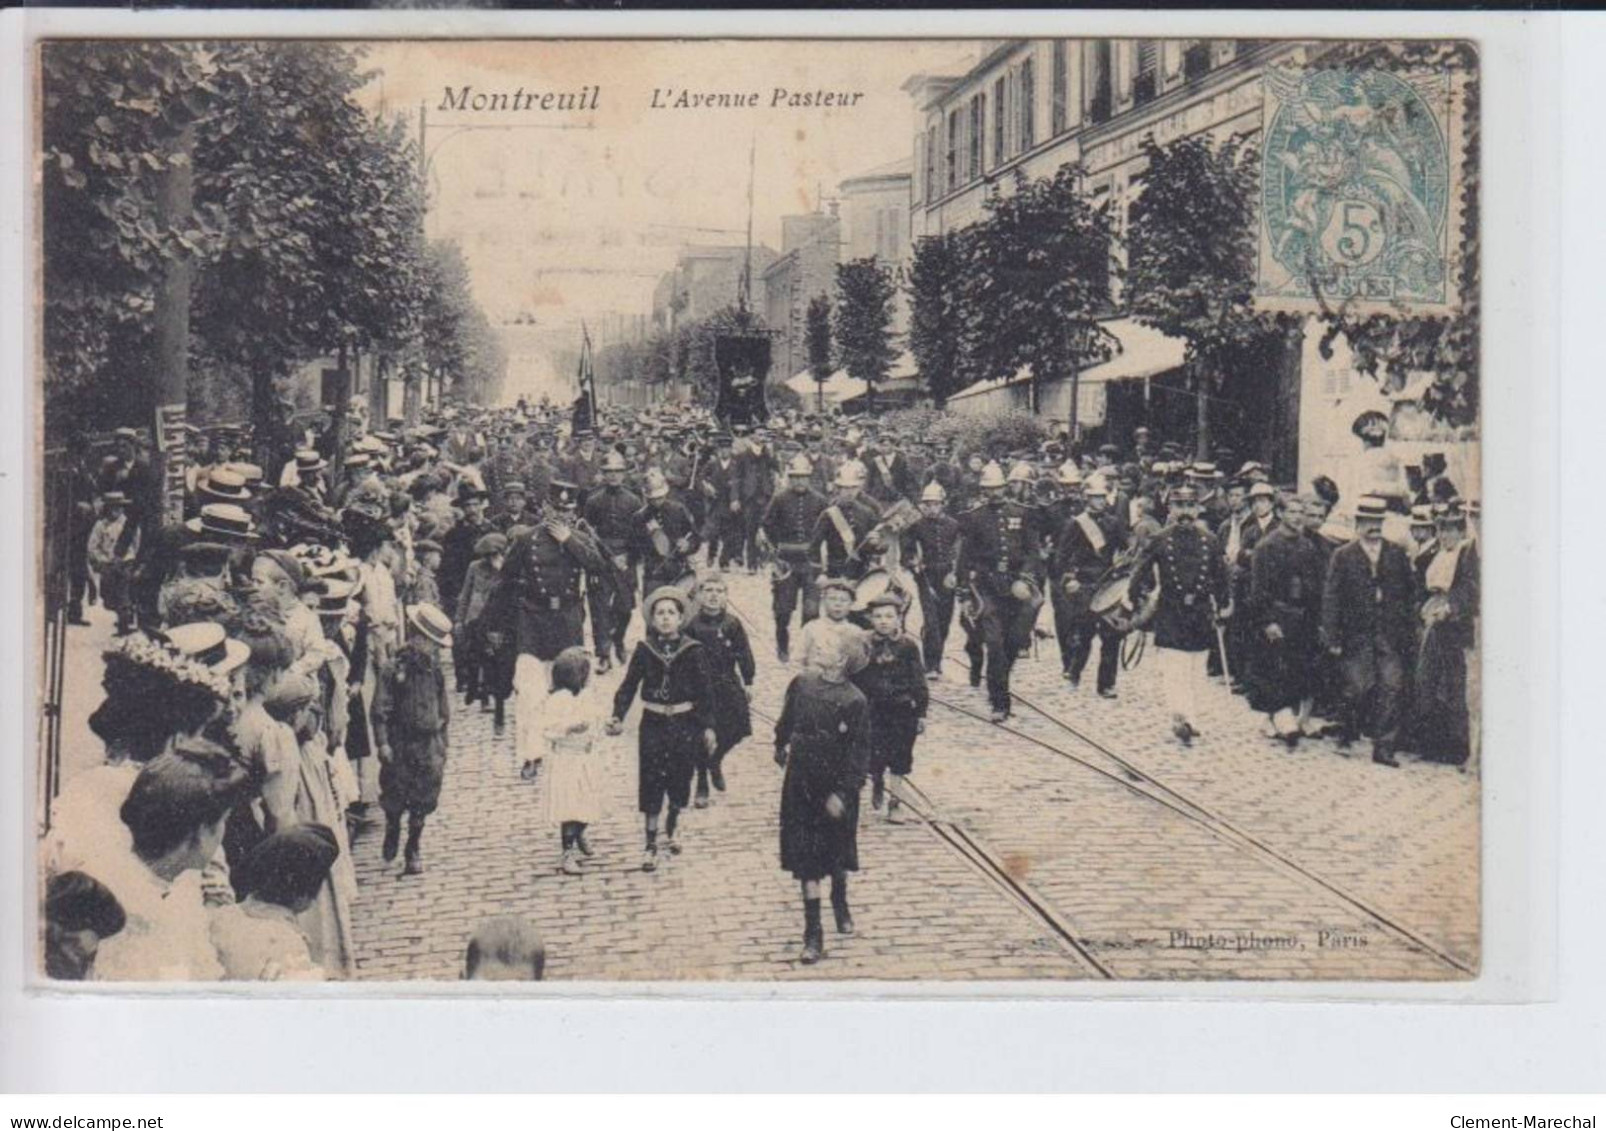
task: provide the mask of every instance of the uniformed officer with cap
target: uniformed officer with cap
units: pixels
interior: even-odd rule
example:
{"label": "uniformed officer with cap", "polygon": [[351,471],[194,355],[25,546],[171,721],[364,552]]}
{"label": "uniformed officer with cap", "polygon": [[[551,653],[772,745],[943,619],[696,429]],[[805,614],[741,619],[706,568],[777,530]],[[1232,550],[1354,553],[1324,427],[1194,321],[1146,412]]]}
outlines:
{"label": "uniformed officer with cap", "polygon": [[695,571],[690,561],[702,543],[693,516],[684,504],[672,497],[668,480],[659,469],[650,469],[645,480],[646,501],[631,522],[633,552],[642,565],[642,583],[644,591],[649,592],[663,586],[678,584]]}
{"label": "uniformed officer with cap", "polygon": [[1037,529],[1028,508],[1004,498],[1005,476],[997,462],[985,466],[980,482],[984,500],[960,517],[959,572],[979,599],[975,632],[966,648],[972,660],[972,685],[976,684],[984,666],[993,722],[1004,722],[1011,713],[1009,678],[1015,659],[1030,643],[1032,630],[1041,602],[1043,567]]}
{"label": "uniformed officer with cap", "polygon": [[777,655],[782,663],[789,661],[791,619],[801,597],[802,609],[801,623],[806,625],[819,614],[819,594],[814,584],[816,559],[810,556],[810,541],[830,501],[811,486],[813,467],[808,457],[799,451],[787,465],[787,487],[774,496],[763,514],[757,539],[761,552],[773,554],[775,563],[771,579]]}
{"label": "uniformed officer with cap", "polygon": [[811,561],[817,561],[823,547],[826,576],[857,580],[863,576],[866,568],[861,556],[861,545],[880,519],[880,511],[862,494],[867,478],[865,466],[857,460],[848,460],[838,468],[835,483],[838,492],[819,517],[810,538],[809,554]]}
{"label": "uniformed officer with cap", "polygon": [[1129,607],[1139,607],[1158,584],[1159,599],[1152,623],[1156,657],[1172,718],[1173,732],[1185,746],[1202,733],[1197,728],[1199,689],[1205,678],[1204,655],[1216,644],[1215,623],[1232,614],[1224,559],[1216,539],[1199,520],[1199,497],[1196,487],[1186,483],[1172,490],[1169,502],[1169,525],[1149,540],[1135,563],[1128,599]]}
{"label": "uniformed officer with cap", "polygon": [[924,668],[928,679],[938,679],[953,618],[957,585],[957,555],[960,537],[959,521],[947,512],[947,492],[941,483],[933,480],[922,489],[919,505],[921,516],[904,535],[909,563],[916,580],[922,615],[922,648]]}
{"label": "uniformed officer with cap", "polygon": [[551,504],[537,524],[520,530],[512,537],[499,579],[483,615],[486,624],[511,625],[516,641],[517,658],[514,672],[516,744],[527,776],[533,776],[534,766],[542,757],[539,712],[547,690],[547,673],[552,661],[566,648],[584,645],[584,612],[580,590],[584,574],[601,572],[608,567],[596,540],[577,527],[578,486],[556,479],[551,486]]}
{"label": "uniformed officer with cap", "polygon": [[1069,462],[1061,467],[1059,477],[1071,503],[1055,536],[1055,551],[1051,573],[1050,590],[1064,678],[1077,687],[1090,655],[1095,635],[1100,643],[1100,659],[1097,671],[1097,691],[1101,697],[1114,698],[1122,634],[1091,611],[1091,599],[1124,545],[1125,532],[1117,516],[1107,507],[1107,496],[1100,491],[1084,498],[1076,466]]}
{"label": "uniformed officer with cap", "polygon": [[587,593],[599,671],[607,672],[614,658],[621,664],[626,661],[624,638],[634,607],[635,567],[631,546],[636,515],[642,510],[643,500],[624,485],[628,468],[624,456],[611,448],[603,457],[600,467],[602,484],[587,497],[584,507],[585,519],[599,541],[611,568],[601,584],[589,587]]}

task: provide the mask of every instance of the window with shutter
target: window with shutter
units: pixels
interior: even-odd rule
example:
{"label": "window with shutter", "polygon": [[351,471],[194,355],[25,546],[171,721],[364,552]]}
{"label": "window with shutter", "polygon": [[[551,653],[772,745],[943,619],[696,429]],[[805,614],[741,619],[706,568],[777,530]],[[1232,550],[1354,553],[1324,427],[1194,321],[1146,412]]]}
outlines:
{"label": "window with shutter", "polygon": [[1089,60],[1089,101],[1088,105],[1090,121],[1095,124],[1107,121],[1111,115],[1113,99],[1112,53],[1110,40],[1096,40],[1090,45]]}
{"label": "window with shutter", "polygon": [[1051,130],[1055,136],[1063,132],[1067,129],[1067,62],[1066,43],[1061,40],[1055,40],[1052,50],[1052,107]]}
{"label": "window with shutter", "polygon": [[1153,100],[1158,92],[1159,44],[1157,40],[1147,39],[1137,41],[1133,93],[1133,100],[1136,105],[1142,105]]}
{"label": "window with shutter", "polygon": [[968,180],[976,180],[983,174],[985,109],[986,95],[981,92],[972,98],[970,108],[970,133],[968,151],[969,155]]}
{"label": "window with shutter", "polygon": [[960,111],[956,109],[949,112],[946,157],[946,189],[951,192],[958,187],[958,167],[959,135],[961,126]]}
{"label": "window with shutter", "polygon": [[1035,143],[1034,118],[1034,61],[1029,57],[1022,63],[1019,73],[1020,124],[1019,129],[1019,152],[1024,152],[1032,148]]}
{"label": "window with shutter", "polygon": [[1006,122],[1006,80],[1001,76],[994,84],[993,164],[996,167],[1004,162],[1006,151],[1005,144]]}

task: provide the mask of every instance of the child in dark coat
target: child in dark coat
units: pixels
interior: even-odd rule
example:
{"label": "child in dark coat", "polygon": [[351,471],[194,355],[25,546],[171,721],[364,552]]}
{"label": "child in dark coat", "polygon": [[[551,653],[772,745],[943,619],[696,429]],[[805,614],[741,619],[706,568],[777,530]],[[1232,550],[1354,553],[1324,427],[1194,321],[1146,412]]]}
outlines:
{"label": "child in dark coat", "polygon": [[[912,771],[913,750],[917,735],[923,731],[929,696],[919,642],[902,630],[903,602],[897,594],[886,593],[870,602],[867,611],[871,625],[867,663],[852,679],[867,699],[871,723],[869,769],[872,780],[872,808],[880,809],[885,797],[888,823],[900,824],[901,780]],[[894,777],[889,796],[885,778],[888,772]]]}
{"label": "child in dark coat", "polygon": [[451,643],[451,621],[435,606],[415,605],[407,609],[408,639],[381,676],[371,712],[380,764],[380,804],[387,819],[382,854],[387,863],[396,857],[403,813],[409,817],[403,875],[422,874],[420,840],[427,817],[437,808],[444,775],[450,707],[439,652]]}
{"label": "child in dark coat", "polygon": [[858,870],[857,831],[860,792],[866,768],[870,727],[868,702],[847,674],[863,666],[868,649],[861,636],[839,634],[821,639],[813,664],[789,684],[782,712],[775,726],[775,760],[785,767],[780,806],[781,866],[801,883],[805,915],[803,964],[816,963],[824,953],[820,903],[821,879],[831,876],[831,898],[838,933],[851,934],[855,930],[847,899],[847,871]]}
{"label": "child in dark coat", "polygon": [[658,818],[667,800],[666,847],[672,856],[681,852],[676,833],[679,814],[690,802],[692,780],[698,759],[710,757],[717,746],[714,711],[714,694],[703,645],[681,632],[690,601],[681,589],[665,586],[653,591],[644,604],[649,631],[636,647],[616,696],[606,732],[613,735],[622,733],[623,721],[639,689],[643,704],[638,741],[638,803],[645,825],[644,871],[656,871]]}
{"label": "child in dark coat", "polygon": [[708,804],[710,780],[715,790],[722,792],[726,789],[721,763],[727,753],[752,733],[749,704],[756,667],[748,637],[742,622],[728,610],[726,581],[717,574],[704,578],[698,588],[697,610],[686,628],[686,634],[703,645],[713,689],[716,745],[711,757],[697,763],[695,807],[704,808]]}
{"label": "child in dark coat", "polygon": [[513,660],[510,635],[482,615],[499,580],[508,545],[504,534],[493,532],[482,536],[475,544],[473,562],[469,567],[455,605],[454,630],[458,648],[465,649],[466,704],[495,705],[495,725],[499,731],[505,723],[505,701],[511,695]]}

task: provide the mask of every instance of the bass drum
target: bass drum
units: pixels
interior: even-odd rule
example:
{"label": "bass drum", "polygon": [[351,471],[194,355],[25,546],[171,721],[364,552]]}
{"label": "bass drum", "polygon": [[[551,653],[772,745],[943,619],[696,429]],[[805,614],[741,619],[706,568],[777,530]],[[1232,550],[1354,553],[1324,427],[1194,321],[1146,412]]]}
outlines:
{"label": "bass drum", "polygon": [[1152,588],[1141,606],[1130,610],[1127,606],[1132,578],[1131,567],[1120,567],[1112,571],[1098,586],[1089,604],[1089,610],[1111,629],[1124,632],[1143,627],[1151,620],[1158,606],[1159,586]]}
{"label": "bass drum", "polygon": [[915,589],[912,580],[900,570],[895,571],[877,567],[866,572],[856,585],[852,612],[866,618],[870,602],[891,591],[900,601],[905,632],[919,631],[919,612],[914,597]]}

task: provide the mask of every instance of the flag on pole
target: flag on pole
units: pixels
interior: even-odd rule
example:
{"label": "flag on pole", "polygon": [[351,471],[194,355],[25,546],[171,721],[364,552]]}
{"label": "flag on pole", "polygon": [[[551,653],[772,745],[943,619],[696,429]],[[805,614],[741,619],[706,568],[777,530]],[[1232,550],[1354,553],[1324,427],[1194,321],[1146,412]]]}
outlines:
{"label": "flag on pole", "polygon": [[595,428],[597,417],[594,370],[592,355],[592,347],[587,328],[582,320],[582,347],[577,374],[578,392],[573,408],[573,429],[575,433]]}

